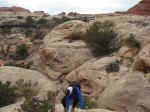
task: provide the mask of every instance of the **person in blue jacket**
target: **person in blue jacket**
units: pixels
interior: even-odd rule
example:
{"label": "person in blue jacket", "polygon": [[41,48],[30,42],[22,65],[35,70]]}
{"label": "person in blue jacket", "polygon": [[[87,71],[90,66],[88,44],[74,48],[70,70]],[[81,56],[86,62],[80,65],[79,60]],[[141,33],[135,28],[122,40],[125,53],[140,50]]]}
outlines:
{"label": "person in blue jacket", "polygon": [[82,109],[83,111],[84,107],[83,105],[82,98],[80,89],[80,85],[76,82],[73,82],[66,88],[65,95],[62,100],[61,103],[63,104],[65,111],[65,112],[69,112],[70,100],[74,101],[73,102],[71,112],[74,112],[74,110],[78,103],[80,103],[80,109]]}

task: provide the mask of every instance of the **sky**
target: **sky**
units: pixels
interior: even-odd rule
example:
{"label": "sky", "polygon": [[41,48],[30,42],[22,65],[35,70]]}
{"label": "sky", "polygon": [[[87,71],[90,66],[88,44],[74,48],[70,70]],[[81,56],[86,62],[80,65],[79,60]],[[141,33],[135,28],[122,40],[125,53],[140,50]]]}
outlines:
{"label": "sky", "polygon": [[65,12],[76,12],[80,13],[89,14],[109,13],[117,11],[125,11],[136,4],[142,0],[0,0],[0,7],[15,6],[17,6],[25,8],[30,10],[31,11],[45,11],[46,13],[53,14],[57,14],[64,11]]}

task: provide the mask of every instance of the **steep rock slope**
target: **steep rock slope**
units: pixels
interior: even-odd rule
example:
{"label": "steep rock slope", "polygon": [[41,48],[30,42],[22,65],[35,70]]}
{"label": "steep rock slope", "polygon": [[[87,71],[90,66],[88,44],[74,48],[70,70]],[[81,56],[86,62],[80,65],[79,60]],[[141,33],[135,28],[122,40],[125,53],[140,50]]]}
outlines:
{"label": "steep rock slope", "polygon": [[50,79],[55,79],[55,80],[64,75],[67,74],[73,70],[78,67],[91,58],[92,58],[92,54],[91,54],[89,49],[87,48],[85,43],[81,40],[84,38],[84,34],[87,28],[87,24],[84,22],[78,20],[74,20],[72,21],[66,22],[63,24],[56,26],[44,39],[44,45],[42,49],[41,47],[40,58],[41,71],[48,75]]}
{"label": "steep rock slope", "polygon": [[141,1],[136,5],[128,10],[127,13],[132,14],[141,15],[150,16],[150,7],[149,9],[150,5],[150,1],[148,0],[143,0]]}

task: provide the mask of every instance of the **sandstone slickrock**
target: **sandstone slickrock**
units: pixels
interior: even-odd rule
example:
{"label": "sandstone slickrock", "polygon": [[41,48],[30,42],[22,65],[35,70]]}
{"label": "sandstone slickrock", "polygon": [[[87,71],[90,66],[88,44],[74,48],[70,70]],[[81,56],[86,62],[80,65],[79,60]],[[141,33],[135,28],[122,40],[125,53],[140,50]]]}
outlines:
{"label": "sandstone slickrock", "polygon": [[[20,104],[23,102],[18,102],[18,103],[7,106],[0,109],[0,112],[18,112],[18,110],[16,109],[20,108]],[[117,112],[115,111],[111,111],[107,109],[86,109],[88,110],[84,110],[84,112],[113,112]],[[57,104],[55,107],[55,112],[64,112],[63,106],[61,104]],[[83,111],[79,110],[81,109],[76,109],[75,112],[83,112]]]}
{"label": "sandstone slickrock", "polygon": [[49,77],[56,80],[61,74],[62,76],[70,72],[81,65],[85,62],[93,57],[90,51],[86,46],[86,45],[82,40],[83,37],[84,39],[84,33],[85,33],[87,28],[87,24],[84,22],[77,20],[72,20],[74,21],[69,21],[55,27],[44,39],[44,47],[42,48],[41,49],[40,55],[41,59],[40,58],[41,71],[47,74],[48,74]]}
{"label": "sandstone slickrock", "polygon": [[150,5],[150,1],[148,0],[143,0],[139,2],[139,3],[128,10],[127,13],[132,14],[143,15],[150,16],[150,7],[149,9]]}
{"label": "sandstone slickrock", "polygon": [[18,112],[18,108],[19,110],[21,103],[22,105],[22,101],[20,102],[18,102],[14,104],[11,104],[11,105],[0,108],[0,112]]}
{"label": "sandstone slickrock", "polygon": [[[85,110],[75,109],[75,112],[84,112],[82,111],[87,112],[117,112],[115,111],[111,111],[107,109],[87,109]],[[57,104],[55,108],[56,111],[54,112],[64,112],[63,106],[61,104]]]}
{"label": "sandstone slickrock", "polygon": [[99,97],[100,94],[108,87],[111,82],[118,80],[121,76],[120,77],[120,72],[127,72],[128,70],[128,68],[123,66],[120,66],[120,71],[108,74],[105,69],[108,64],[118,61],[120,61],[120,59],[121,58],[113,56],[115,57],[106,57],[99,59],[92,59],[84,64],[78,68],[74,70],[74,71],[67,75],[66,80],[69,81],[73,81],[78,80],[81,84],[83,93],[87,94],[87,95],[95,97]]}
{"label": "sandstone slickrock", "polygon": [[38,82],[39,84],[40,89],[41,87],[41,94],[43,94],[47,91],[49,90],[53,90],[55,91],[57,87],[56,86],[54,82],[50,81],[42,74],[36,71],[24,69],[22,68],[13,67],[3,66],[4,67],[0,67],[0,81],[6,82],[7,81],[12,81],[10,82],[14,83],[18,80],[20,79],[24,79],[26,81]]}
{"label": "sandstone slickrock", "polygon": [[145,46],[146,44],[150,42],[149,34],[150,32],[150,18],[148,17],[140,16],[134,15],[136,16],[123,15],[121,16],[115,16],[111,17],[105,16],[103,18],[99,17],[96,18],[97,21],[107,21],[105,20],[111,21],[115,24],[114,26],[114,30],[117,34],[117,39],[126,40],[124,39],[130,38],[128,37],[132,34],[135,35],[135,40],[139,41],[141,45],[141,46]]}
{"label": "sandstone slickrock", "polygon": [[103,93],[102,97],[100,97],[100,101],[105,107],[110,109],[119,111],[124,112],[149,112],[150,110],[150,100],[149,102],[150,96],[150,88],[149,84],[150,85],[149,81],[144,78],[144,74],[142,73],[135,72],[131,72],[129,73],[125,73],[123,77],[122,77],[117,81],[113,82],[108,88],[107,87]]}

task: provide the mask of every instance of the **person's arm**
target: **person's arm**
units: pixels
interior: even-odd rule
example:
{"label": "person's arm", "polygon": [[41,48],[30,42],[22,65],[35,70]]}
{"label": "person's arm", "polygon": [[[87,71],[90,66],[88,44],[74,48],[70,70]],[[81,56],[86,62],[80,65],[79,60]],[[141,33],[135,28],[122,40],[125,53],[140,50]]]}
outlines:
{"label": "person's arm", "polygon": [[80,109],[84,109],[84,108],[81,95],[80,89],[78,87],[76,88],[77,90],[77,96],[80,103]]}
{"label": "person's arm", "polygon": [[70,100],[69,101],[69,96],[66,96],[66,110],[69,110]]}
{"label": "person's arm", "polygon": [[66,110],[69,110],[70,101],[69,96],[69,91],[67,90],[66,96],[65,100],[66,98]]}

